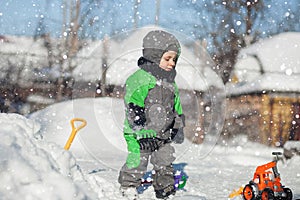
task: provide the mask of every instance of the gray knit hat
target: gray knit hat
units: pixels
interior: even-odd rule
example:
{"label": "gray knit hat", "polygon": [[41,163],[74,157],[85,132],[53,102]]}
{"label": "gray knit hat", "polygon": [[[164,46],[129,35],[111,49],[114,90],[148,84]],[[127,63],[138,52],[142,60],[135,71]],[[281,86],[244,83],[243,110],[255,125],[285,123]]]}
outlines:
{"label": "gray knit hat", "polygon": [[181,48],[179,42],[175,37],[175,36],[167,32],[160,30],[154,30],[156,31],[151,31],[144,37],[143,42],[143,57],[155,63],[159,64],[161,58],[164,53],[168,51],[173,51],[177,52],[177,60],[180,55],[181,51]]}

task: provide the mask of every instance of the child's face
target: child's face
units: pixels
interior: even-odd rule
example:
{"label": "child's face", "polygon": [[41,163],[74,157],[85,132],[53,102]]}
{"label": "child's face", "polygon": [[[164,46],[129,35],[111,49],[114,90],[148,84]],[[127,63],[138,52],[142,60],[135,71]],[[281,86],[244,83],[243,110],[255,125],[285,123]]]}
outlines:
{"label": "child's face", "polygon": [[159,67],[165,70],[166,71],[171,71],[175,68],[176,64],[177,53],[174,51],[168,51],[164,53],[160,61]]}

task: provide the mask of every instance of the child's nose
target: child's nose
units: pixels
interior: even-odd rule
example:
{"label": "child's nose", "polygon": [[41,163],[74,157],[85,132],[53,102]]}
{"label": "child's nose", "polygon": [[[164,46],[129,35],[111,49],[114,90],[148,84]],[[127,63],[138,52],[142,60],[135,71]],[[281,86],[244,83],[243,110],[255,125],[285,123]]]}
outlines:
{"label": "child's nose", "polygon": [[169,65],[174,67],[175,65],[175,61],[174,60],[170,60],[169,63]]}

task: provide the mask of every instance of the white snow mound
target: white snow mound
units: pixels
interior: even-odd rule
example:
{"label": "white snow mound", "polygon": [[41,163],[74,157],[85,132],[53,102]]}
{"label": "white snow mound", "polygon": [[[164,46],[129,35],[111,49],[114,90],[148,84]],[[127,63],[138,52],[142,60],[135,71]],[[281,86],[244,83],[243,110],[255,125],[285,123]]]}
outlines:
{"label": "white snow mound", "polygon": [[80,182],[84,181],[82,174],[76,163],[74,158],[70,152],[64,150],[53,143],[47,143],[39,139],[39,133],[40,125],[35,122],[20,115],[14,114],[0,114],[0,123],[1,127],[0,134],[0,194],[0,199],[41,199],[48,200],[62,199],[66,200],[70,199],[89,199],[84,187],[80,186]]}

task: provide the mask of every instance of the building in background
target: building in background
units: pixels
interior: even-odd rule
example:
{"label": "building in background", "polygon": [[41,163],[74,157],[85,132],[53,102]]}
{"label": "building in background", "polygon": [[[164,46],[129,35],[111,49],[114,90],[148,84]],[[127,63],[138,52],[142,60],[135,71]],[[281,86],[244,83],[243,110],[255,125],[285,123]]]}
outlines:
{"label": "building in background", "polygon": [[269,145],[276,146],[283,146],[286,141],[291,140],[300,140],[300,44],[300,33],[290,32],[286,32],[258,42],[242,50],[239,55],[239,59],[231,76],[231,81],[226,85],[227,93],[227,102],[226,125],[224,129],[225,135],[242,133],[247,134],[250,139]]}

